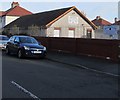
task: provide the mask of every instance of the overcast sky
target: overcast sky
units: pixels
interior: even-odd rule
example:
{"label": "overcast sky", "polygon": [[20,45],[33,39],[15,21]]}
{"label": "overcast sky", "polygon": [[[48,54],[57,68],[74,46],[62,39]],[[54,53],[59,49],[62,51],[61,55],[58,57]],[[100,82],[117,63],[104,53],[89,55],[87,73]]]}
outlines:
{"label": "overcast sky", "polygon": [[1,2],[0,5],[0,10],[3,10],[4,11],[10,8],[11,4],[11,2],[16,1],[18,1],[19,2],[21,7],[23,7],[28,10],[34,13],[36,13],[46,11],[62,8],[73,6],[76,6],[80,11],[84,11],[85,12],[87,17],[91,20],[92,20],[97,17],[95,16],[100,16],[105,19],[111,22],[114,22],[114,18],[117,17],[118,17],[118,2],[119,0],[118,1],[116,0],[115,1],[113,0],[109,2],[110,1],[103,2],[99,2],[101,1],[97,2],[88,0],[87,3],[86,0],[85,1],[85,2],[79,2],[74,0],[74,3],[73,1],[69,2],[57,2],[53,1],[51,2],[47,0],[41,0],[43,1],[39,0],[38,1],[34,0],[29,0],[29,2],[27,2],[27,0],[2,0],[4,1],[0,1]]}

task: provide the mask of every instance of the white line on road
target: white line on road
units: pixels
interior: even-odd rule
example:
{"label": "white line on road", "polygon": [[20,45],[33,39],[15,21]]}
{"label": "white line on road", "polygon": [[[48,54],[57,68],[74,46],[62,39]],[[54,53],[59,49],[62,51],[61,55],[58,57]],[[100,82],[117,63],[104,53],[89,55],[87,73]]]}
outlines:
{"label": "white line on road", "polygon": [[13,81],[10,82],[25,93],[29,95],[31,97],[37,100],[42,100],[36,96],[21,86],[15,82]]}
{"label": "white line on road", "polygon": [[78,64],[72,64],[63,62],[58,60],[50,59],[48,57],[48,60],[54,61],[65,64],[73,66],[75,66],[83,68],[87,70],[99,73],[108,75],[116,77],[120,77],[120,75],[115,74],[111,73],[98,70],[91,68],[89,68],[85,66]]}
{"label": "white line on road", "polygon": [[113,74],[108,72],[101,71],[90,68],[87,67],[82,65],[76,64],[76,66],[82,67],[82,68],[96,72],[104,74],[113,76],[118,77],[120,77],[120,75]]}

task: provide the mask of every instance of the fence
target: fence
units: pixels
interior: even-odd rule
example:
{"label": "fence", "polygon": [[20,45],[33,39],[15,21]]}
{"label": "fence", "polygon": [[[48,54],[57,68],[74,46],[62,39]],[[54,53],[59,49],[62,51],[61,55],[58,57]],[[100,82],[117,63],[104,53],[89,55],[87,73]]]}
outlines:
{"label": "fence", "polygon": [[34,37],[39,41],[45,46],[46,46],[49,51],[60,51],[64,52],[71,53],[78,55],[84,55],[97,57],[106,59],[110,59],[114,61],[119,61],[120,50],[119,46],[120,44],[120,40],[113,40],[97,39],[91,39],[75,38],[61,38],[45,37]]}

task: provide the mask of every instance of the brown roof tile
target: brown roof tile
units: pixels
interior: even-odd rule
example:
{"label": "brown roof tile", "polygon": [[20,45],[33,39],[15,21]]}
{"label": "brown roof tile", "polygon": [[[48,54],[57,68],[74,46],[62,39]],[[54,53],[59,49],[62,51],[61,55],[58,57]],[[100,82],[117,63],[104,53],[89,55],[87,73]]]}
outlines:
{"label": "brown roof tile", "polygon": [[5,11],[3,15],[1,16],[22,16],[32,14],[31,12],[19,6],[17,6],[13,8],[8,9],[10,10]]}
{"label": "brown roof tile", "polygon": [[0,16],[3,16],[5,12],[4,11],[0,11]]}
{"label": "brown roof tile", "polygon": [[97,26],[101,26],[109,25],[113,24],[104,19],[99,16],[97,16],[96,19],[92,20],[92,22]]}

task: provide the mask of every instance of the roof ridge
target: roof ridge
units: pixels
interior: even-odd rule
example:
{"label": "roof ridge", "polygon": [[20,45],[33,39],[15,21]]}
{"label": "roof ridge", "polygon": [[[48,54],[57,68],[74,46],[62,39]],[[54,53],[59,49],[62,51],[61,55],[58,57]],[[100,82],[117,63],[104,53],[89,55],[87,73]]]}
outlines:
{"label": "roof ridge", "polygon": [[44,13],[51,12],[59,10],[70,9],[73,7],[67,7],[65,8],[60,8],[51,10],[47,10],[42,12],[34,13],[37,14]]}
{"label": "roof ridge", "polygon": [[11,10],[15,8],[16,7],[12,8],[11,8],[7,10],[6,10],[4,15],[8,14]]}
{"label": "roof ridge", "polygon": [[103,19],[105,21],[110,23],[112,22],[107,21],[109,20]]}
{"label": "roof ridge", "polygon": [[19,7],[27,11],[32,13],[33,12],[29,11],[26,9],[20,6],[17,6],[15,7]]}

